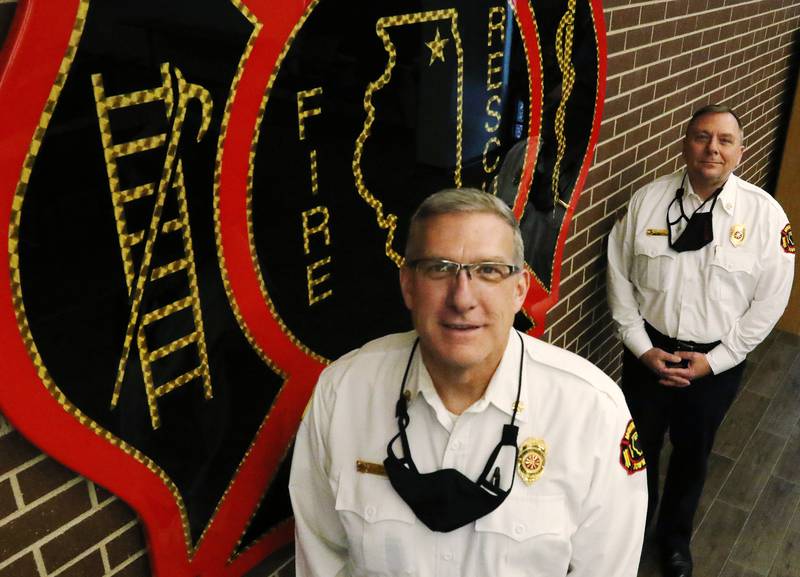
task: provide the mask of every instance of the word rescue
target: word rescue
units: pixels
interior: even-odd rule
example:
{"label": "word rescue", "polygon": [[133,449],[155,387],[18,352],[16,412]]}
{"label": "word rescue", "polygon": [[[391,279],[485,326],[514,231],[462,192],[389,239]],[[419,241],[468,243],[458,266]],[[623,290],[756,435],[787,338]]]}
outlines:
{"label": "word rescue", "polygon": [[[306,267],[308,304],[311,306],[333,295],[333,290],[324,286],[331,277],[331,273],[326,270],[331,266],[332,256],[323,256],[325,247],[330,247],[331,238],[329,224],[330,215],[328,207],[320,204],[301,212],[301,219],[304,253],[308,260]],[[324,93],[321,86],[309,90],[299,91],[297,95],[298,127],[299,141],[306,141],[306,121],[313,117],[322,115],[322,107],[313,103]],[[318,181],[317,152],[315,148],[309,148],[309,154],[312,200],[318,193]]]}
{"label": "word rescue", "polygon": [[[500,160],[499,151],[501,142],[497,135],[502,119],[502,106],[503,64],[504,60],[506,11],[504,6],[494,6],[489,11],[488,22],[486,91],[488,96],[485,107],[486,114],[491,120],[487,120],[484,124],[484,129],[487,134],[487,139],[484,145],[482,157],[482,166],[485,174],[490,175],[497,170]],[[496,151],[493,159],[490,163],[489,157],[492,150]],[[483,182],[483,189],[487,190],[487,182]]]}

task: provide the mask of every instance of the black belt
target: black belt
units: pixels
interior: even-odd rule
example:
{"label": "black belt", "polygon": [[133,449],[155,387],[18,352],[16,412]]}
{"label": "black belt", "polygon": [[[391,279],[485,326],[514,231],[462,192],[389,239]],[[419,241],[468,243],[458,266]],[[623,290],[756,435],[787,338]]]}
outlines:
{"label": "black belt", "polygon": [[682,351],[707,353],[720,344],[720,340],[710,343],[699,343],[692,341],[686,341],[672,338],[662,334],[645,321],[645,328],[654,346],[671,353],[678,351]]}

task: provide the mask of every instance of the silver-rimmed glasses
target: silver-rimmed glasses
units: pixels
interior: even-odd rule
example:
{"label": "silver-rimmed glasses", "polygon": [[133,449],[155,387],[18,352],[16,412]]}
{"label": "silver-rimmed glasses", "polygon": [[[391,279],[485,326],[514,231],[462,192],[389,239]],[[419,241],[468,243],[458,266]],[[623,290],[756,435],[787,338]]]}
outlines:
{"label": "silver-rimmed glasses", "polygon": [[415,269],[429,279],[434,280],[440,280],[456,277],[460,271],[464,270],[469,280],[474,278],[491,283],[497,283],[520,271],[520,267],[510,264],[495,262],[460,263],[442,259],[425,258],[407,261],[406,266]]}

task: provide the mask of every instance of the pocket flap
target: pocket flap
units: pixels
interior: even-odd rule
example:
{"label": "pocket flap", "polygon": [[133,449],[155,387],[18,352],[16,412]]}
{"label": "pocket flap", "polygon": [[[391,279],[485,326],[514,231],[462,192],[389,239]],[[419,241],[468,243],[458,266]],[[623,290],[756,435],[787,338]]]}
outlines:
{"label": "pocket flap", "polygon": [[562,496],[544,496],[520,498],[509,497],[499,508],[490,514],[476,521],[476,531],[500,533],[518,542],[523,541],[538,535],[551,534],[560,534],[564,532],[567,521],[566,507]]}
{"label": "pocket flap", "polygon": [[669,249],[669,244],[665,237],[654,237],[652,238],[637,238],[634,244],[633,250],[635,255],[640,256],[646,256],[652,258],[663,256],[671,258],[675,258],[675,253]]}
{"label": "pocket flap", "polygon": [[723,268],[729,272],[739,272],[752,273],[755,261],[754,256],[750,253],[738,250],[721,250],[717,249],[713,259],[712,264]]}
{"label": "pocket flap", "polygon": [[340,478],[335,507],[337,511],[348,511],[357,515],[369,523],[390,520],[412,523],[416,523],[416,517],[411,509],[396,492],[387,478],[374,475],[352,472],[346,473],[342,472]]}

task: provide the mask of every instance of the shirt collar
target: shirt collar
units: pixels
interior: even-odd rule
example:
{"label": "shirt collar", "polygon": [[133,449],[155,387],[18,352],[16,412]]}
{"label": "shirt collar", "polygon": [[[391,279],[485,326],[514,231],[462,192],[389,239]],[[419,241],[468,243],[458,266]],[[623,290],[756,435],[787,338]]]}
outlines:
{"label": "shirt collar", "polygon": [[[464,412],[483,412],[490,403],[511,417],[517,397],[519,381],[520,349],[522,344],[514,329],[510,329],[507,345],[502,358],[485,391],[483,396]],[[436,413],[443,418],[446,411],[444,405],[435,389],[428,371],[422,360],[421,354],[417,353],[406,386],[408,400],[414,399],[420,394]],[[527,422],[528,403],[527,392],[525,385],[525,369],[523,365],[523,381],[520,393],[520,406],[515,418],[521,422]]]}
{"label": "shirt collar", "polygon": [[[731,172],[718,197],[717,205],[721,206],[729,215],[732,215],[735,207],[737,184],[738,178]],[[703,200],[695,193],[688,177],[685,180],[687,194],[697,198],[699,203]]]}

